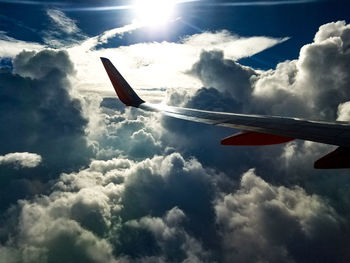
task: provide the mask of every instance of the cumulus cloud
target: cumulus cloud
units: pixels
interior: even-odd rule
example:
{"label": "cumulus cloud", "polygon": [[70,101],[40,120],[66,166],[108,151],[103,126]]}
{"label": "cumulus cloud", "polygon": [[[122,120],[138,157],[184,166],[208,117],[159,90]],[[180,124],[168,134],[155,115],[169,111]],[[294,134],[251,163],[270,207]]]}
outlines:
{"label": "cumulus cloud", "polygon": [[224,93],[228,93],[231,98],[239,103],[247,103],[252,91],[251,88],[250,78],[257,73],[251,68],[242,66],[231,59],[224,59],[224,51],[212,51],[210,52],[202,52],[199,61],[193,65],[190,72],[199,78],[204,86],[208,87],[212,87]]}
{"label": "cumulus cloud", "polygon": [[0,157],[0,165],[7,165],[5,164],[13,165],[17,168],[23,167],[32,168],[38,166],[42,160],[41,156],[37,154],[33,153],[23,152],[21,153],[9,153]]}
{"label": "cumulus cloud", "polygon": [[[346,237],[342,231],[344,220],[319,196],[307,194],[301,187],[288,188],[269,184],[257,176],[253,170],[249,170],[242,176],[239,188],[235,193],[226,195],[217,200],[215,207],[217,219],[223,238],[223,246],[225,253],[225,262],[237,261],[242,262],[309,262],[318,258],[324,261],[335,261],[343,262],[346,257],[348,247],[338,240]],[[329,244],[328,240],[332,240],[336,243]],[[316,255],[310,251],[318,251]]]}
{"label": "cumulus cloud", "polygon": [[337,121],[345,121],[349,122],[350,120],[350,102],[348,101],[349,102],[342,103],[338,105],[338,110],[337,114],[338,116]]}
{"label": "cumulus cloud", "polygon": [[[63,174],[55,186],[51,195],[38,197],[32,201],[20,201],[18,208],[19,215],[13,239],[1,250],[2,256],[6,254],[9,259],[19,258],[19,261],[34,262],[42,261],[49,262],[60,260],[67,262],[115,262],[111,245],[105,237],[111,226],[112,215],[120,210],[120,193],[123,188],[122,181],[116,179],[122,174],[119,172],[131,166],[128,160],[111,160],[106,162],[98,161],[92,162],[89,168],[76,174]],[[0,231],[2,235],[7,234],[12,230],[8,228]],[[117,224],[118,220],[113,222]]]}
{"label": "cumulus cloud", "polygon": [[[346,120],[348,96],[347,88],[350,84],[350,76],[348,68],[349,54],[347,48],[348,42],[347,33],[350,27],[343,21],[322,25],[315,37],[315,41],[302,47],[298,60],[280,62],[275,69],[266,71],[258,71],[241,65],[233,60],[226,58],[223,51],[203,51],[198,62],[194,64],[190,73],[199,78],[204,87],[191,94],[171,96],[173,102],[186,101],[182,105],[195,108],[210,110],[298,117],[319,120]],[[311,174],[316,172],[312,170],[312,163],[326,153],[333,147],[305,142],[290,143],[285,146],[276,146],[252,150],[239,148],[239,150],[231,149],[218,158],[202,153],[211,152],[210,148],[221,153],[221,147],[216,145],[219,140],[233,132],[222,130],[221,134],[218,127],[214,131],[211,127],[201,126],[201,133],[197,132],[199,125],[176,120],[164,119],[164,125],[174,137],[175,147],[187,148],[202,162],[209,165],[219,164],[218,169],[238,166],[234,160],[242,160],[242,156],[247,159],[243,162],[248,166],[261,167],[262,170],[281,168],[286,170],[288,175],[283,179],[291,178],[295,179],[306,171]],[[186,140],[188,134],[196,134],[192,140]],[[259,162],[267,159],[272,166],[267,167],[267,162]],[[215,144],[208,141],[208,137],[216,140]],[[183,145],[180,138],[185,138]],[[302,166],[307,170],[300,171]],[[272,176],[267,174],[266,178]]]}
{"label": "cumulus cloud", "polygon": [[[69,78],[74,72],[73,66],[66,52],[62,51],[45,50],[40,52],[24,51],[13,59],[13,70],[1,70],[0,75],[0,102],[1,106],[0,113],[0,129],[1,155],[16,152],[33,152],[43,157],[43,163],[31,172],[11,170],[8,166],[0,166],[4,181],[0,188],[4,195],[1,199],[0,206],[5,207],[21,196],[23,197],[29,194],[38,193],[44,189],[39,184],[48,182],[51,178],[55,178],[63,171],[70,171],[87,164],[92,156],[92,152],[85,136],[85,128],[88,122],[82,115],[81,103],[70,95],[71,89]],[[15,195],[10,194],[16,188]]]}
{"label": "cumulus cloud", "polygon": [[[313,43],[305,45],[300,51],[299,58],[295,60],[279,63],[274,70],[269,70],[264,72],[245,67],[229,59],[224,59],[223,51],[202,52],[199,60],[193,67],[191,72],[201,80],[202,84],[208,88],[213,87],[222,92],[227,92],[235,99],[241,100],[249,105],[250,111],[278,115],[289,115],[301,117],[310,117],[318,119],[335,120],[337,116],[337,108],[340,103],[346,103],[349,99],[347,88],[350,82],[348,68],[349,54],[348,50],[349,42],[348,34],[350,27],[343,21],[322,25],[316,35]],[[236,106],[231,107],[240,110],[241,108]]]}
{"label": "cumulus cloud", "polygon": [[336,120],[337,109],[338,105],[349,100],[349,96],[347,91],[350,81],[349,70],[348,72],[350,52],[348,52],[349,40],[348,34],[350,28],[343,20],[336,23],[331,23],[321,26],[315,37],[314,42],[303,47],[300,52],[298,60],[283,63],[278,66],[275,71],[270,71],[265,73],[258,77],[255,84],[254,95],[256,98],[275,105],[273,113],[290,109],[293,114],[298,108],[303,110],[298,115],[302,115],[319,119]]}
{"label": "cumulus cloud", "polygon": [[[346,219],[349,213],[345,208],[349,203],[349,199],[344,197],[348,191],[342,184],[348,181],[341,171],[332,171],[332,178],[326,173],[312,170],[312,162],[332,149],[332,147],[315,143],[296,141],[285,145],[251,149],[241,148],[230,149],[219,146],[219,140],[230,134],[232,130],[164,118],[162,124],[166,130],[160,138],[163,147],[167,145],[180,152],[182,156],[195,156],[204,167],[214,167],[218,170],[225,171],[229,178],[221,177],[222,182],[214,182],[218,188],[211,188],[214,194],[208,199],[215,200],[216,226],[210,236],[221,245],[215,246],[193,230],[194,236],[197,240],[204,240],[201,245],[204,249],[209,247],[216,260],[229,262],[233,259],[242,262],[258,261],[275,262],[309,262],[315,260],[347,262],[348,224]],[[178,104],[196,108],[221,111],[231,111],[296,116],[308,118],[332,120],[339,119],[345,120],[348,110],[346,88],[349,73],[347,63],[348,59],[347,44],[347,25],[343,21],[322,26],[316,35],[315,41],[302,48],[298,59],[277,64],[276,69],[263,72],[246,67],[227,57],[224,51],[211,50],[202,52],[197,62],[190,67],[192,76],[198,78],[205,87],[183,95],[178,89],[168,90],[169,101],[174,105]],[[130,197],[134,193],[142,192],[144,198],[136,196],[134,202],[127,203],[124,210],[135,227],[127,226],[129,230],[135,228],[149,231],[141,235],[146,237],[148,232],[152,233],[151,237],[146,238],[145,244],[157,236],[156,229],[166,229],[165,212],[176,206],[185,214],[183,224],[194,218],[190,217],[191,209],[187,210],[177,202],[166,206],[162,213],[145,212],[151,203],[152,211],[157,211],[159,200],[153,197],[161,188],[156,188],[158,181],[154,178],[140,176],[136,179],[131,176],[126,185],[135,180],[133,191],[125,189],[124,196]],[[261,177],[257,176],[253,170],[245,173],[237,187],[234,183],[243,170],[254,166]],[[163,250],[160,240],[157,246],[148,247],[152,251]],[[143,253],[145,245],[138,249],[139,255]],[[338,185],[327,191],[327,185]],[[158,196],[173,196],[168,192]],[[147,164],[151,171],[155,170],[154,166]],[[142,115],[145,121],[150,116]],[[207,218],[213,219],[209,212]],[[335,100],[326,100],[327,96]],[[134,234],[139,237],[140,231]],[[206,227],[214,225],[207,223]],[[329,240],[335,241],[329,245]],[[148,190],[146,195],[144,189]]]}
{"label": "cumulus cloud", "polygon": [[[23,52],[13,59],[14,72],[2,72],[0,77],[2,86],[0,101],[3,106],[0,112],[0,121],[7,124],[0,127],[2,146],[1,152],[12,152],[24,149],[38,153],[51,165],[55,167],[69,167],[73,164],[78,165],[84,164],[89,158],[89,150],[87,146],[84,131],[87,121],[81,114],[81,106],[79,100],[72,98],[70,94],[70,85],[68,77],[75,72],[73,66],[65,51],[54,51],[46,50],[39,52]],[[19,127],[28,127],[20,130]],[[10,118],[15,114],[16,118]],[[55,149],[54,153],[51,148]]]}
{"label": "cumulus cloud", "polygon": [[163,261],[199,262],[207,261],[210,257],[210,253],[204,250],[201,243],[187,233],[181,225],[181,221],[185,220],[186,216],[183,211],[176,207],[175,207],[165,213],[163,218],[146,216],[138,220],[132,220],[125,223],[129,228],[144,229],[150,232],[155,238],[163,256],[159,258]]}
{"label": "cumulus cloud", "polygon": [[[317,195],[307,193],[299,186],[288,187],[272,185],[259,178],[252,169],[243,174],[238,187],[230,187],[229,192],[222,192],[219,182],[220,174],[205,168],[196,160],[183,158],[178,152],[165,156],[160,156],[135,162],[124,158],[116,158],[106,161],[98,160],[92,161],[89,167],[79,172],[62,174],[54,186],[51,194],[38,197],[31,201],[21,201],[15,210],[11,210],[12,216],[18,214],[18,219],[0,229],[1,239],[10,234],[12,238],[0,248],[1,257],[12,261],[26,259],[28,263],[40,260],[47,262],[63,259],[67,262],[203,262],[211,261],[230,262],[234,259],[241,262],[261,261],[274,262],[290,262],[297,261],[306,262],[317,259],[337,259],[340,263],[346,259],[347,243],[347,231],[346,220],[336,212],[326,200]],[[318,253],[308,253],[308,248]]]}
{"label": "cumulus cloud", "polygon": [[[115,262],[119,260],[129,262],[140,259],[146,261],[151,258],[166,262],[170,260],[200,262],[208,258],[210,254],[202,245],[212,240],[211,230],[214,226],[214,214],[212,208],[206,205],[211,200],[213,184],[213,171],[205,169],[195,160],[184,160],[178,152],[167,156],[160,156],[138,162],[120,158],[106,161],[93,161],[88,168],[77,173],[63,174],[54,186],[51,194],[47,196],[43,195],[31,201],[20,201],[16,212],[19,216],[14,226],[0,229],[1,238],[11,234],[14,238],[0,248],[0,255],[13,260],[18,258],[33,262],[40,260],[47,262],[63,259],[67,262]],[[196,198],[188,198],[193,194],[188,190],[196,188]],[[201,217],[203,225],[195,225]],[[202,206],[197,202],[201,200]]]}
{"label": "cumulus cloud", "polygon": [[147,96],[155,96],[159,98],[159,92],[152,92],[150,95],[150,90],[162,88],[164,89],[171,88],[185,88],[189,90],[197,90],[200,86],[200,82],[187,72],[198,59],[202,49],[206,50],[223,49],[228,50],[225,54],[226,58],[237,59],[253,55],[286,40],[266,37],[254,37],[246,38],[237,36],[227,31],[211,32],[206,32],[185,37],[181,40],[177,42],[166,42],[140,43],[132,45],[115,48],[100,48],[94,49],[96,46],[112,33],[113,37],[117,32],[119,35],[137,28],[137,25],[129,25],[124,27],[105,32],[97,37],[87,39],[83,44],[67,49],[72,59],[76,64],[78,69],[76,86],[80,89],[98,92],[103,94],[110,90],[108,95],[112,95],[111,89],[108,88],[109,82],[103,67],[95,68],[96,63],[100,63],[99,58],[102,56],[110,58],[127,79],[134,88],[148,91],[141,94]]}
{"label": "cumulus cloud", "polygon": [[131,159],[141,159],[161,154],[166,146],[160,140],[164,130],[159,120],[159,116],[148,113],[142,112],[133,108],[125,109],[125,107],[120,101],[115,98],[105,98],[103,99],[96,94],[84,95],[84,101],[83,106],[89,121],[87,129],[89,142],[93,145],[98,159],[106,159],[118,156],[126,156]]}
{"label": "cumulus cloud", "polygon": [[[305,67],[304,61],[318,59],[327,61],[328,52],[324,53],[324,58],[311,52],[322,48],[319,43],[313,42],[302,49],[298,60],[284,62],[279,64],[276,69],[264,72],[245,67],[232,60],[227,59],[220,51],[207,51],[203,52],[198,62],[194,64],[192,74],[200,79],[206,87],[198,90],[194,93],[182,95],[179,91],[170,91],[169,97],[172,104],[184,104],[189,107],[221,111],[232,111],[281,115],[290,115],[310,118],[334,120],[337,114],[338,104],[348,100],[344,98],[334,101],[320,103],[319,96],[316,84],[311,82],[316,73],[312,72],[313,67]],[[241,171],[255,166],[265,180],[272,181],[287,185],[300,184],[310,190],[325,194],[324,189],[318,192],[317,187],[319,178],[313,175],[323,175],[323,173],[312,170],[312,162],[332,149],[330,146],[307,142],[296,141],[286,145],[266,147],[260,149],[226,148],[219,146],[219,140],[230,134],[233,130],[222,129],[165,118],[162,124],[167,130],[161,138],[163,143],[174,148],[186,156],[195,155],[201,163],[229,173],[231,178],[236,178]],[[328,78],[333,81],[332,85],[324,85],[320,88],[319,93],[327,94],[327,87],[341,93],[344,88],[334,72],[332,67],[338,67],[339,62],[327,65],[323,62],[323,67],[332,66]],[[337,56],[342,60],[347,61],[347,55],[339,47]],[[339,70],[347,74],[346,67],[341,66]],[[301,85],[304,80],[308,80],[310,85]],[[337,24],[341,29],[345,23],[341,22]],[[344,111],[339,105],[339,116]],[[319,32],[323,32],[327,27],[321,27]],[[340,171],[334,172],[333,173],[340,176]],[[315,83],[319,80],[314,78]],[[310,91],[311,85],[314,90]],[[343,187],[341,191],[346,191]]]}
{"label": "cumulus cloud", "polygon": [[[235,62],[241,56],[252,55],[259,51],[258,43],[272,45],[273,39],[267,38],[256,39],[235,37],[226,32],[206,33],[188,37],[177,43],[146,43],[112,49],[94,49],[104,38],[91,39],[90,46],[69,48],[68,53],[61,51],[24,52],[15,58],[13,72],[3,70],[0,75],[4,112],[0,111],[0,120],[8,126],[0,126],[2,144],[10,149],[1,153],[29,151],[43,156],[42,165],[32,169],[38,174],[15,173],[16,184],[10,180],[11,169],[3,170],[7,181],[1,192],[1,199],[26,184],[18,183],[20,176],[28,179],[32,195],[14,196],[8,204],[25,197],[3,215],[0,230],[0,257],[9,262],[54,262],[59,259],[68,262],[228,262],[232,261],[291,262],[330,261],[347,262],[349,238],[347,177],[335,172],[333,177],[310,170],[315,156],[329,151],[329,146],[298,141],[282,146],[274,146],[258,149],[221,147],[218,142],[224,137],[231,134],[233,130],[164,118],[159,115],[125,107],[115,99],[104,98],[93,93],[84,93],[79,101],[72,97],[70,78],[77,72],[73,87],[79,89],[93,78],[92,87],[99,88],[108,81],[102,65],[97,73],[93,62],[101,55],[117,54],[116,64],[135,87],[142,87],[136,83],[151,79],[143,88],[162,93],[166,90],[170,104],[212,110],[294,115],[327,119],[347,119],[347,97],[340,99],[347,80],[346,60],[347,26],[343,21],[321,27],[313,42],[303,48],[297,60],[280,63],[275,70],[258,71]],[[327,103],[324,98],[331,88],[336,95],[334,102]],[[169,59],[174,62],[169,75],[163,74],[164,65],[169,64]],[[312,70],[324,73],[329,65],[329,74],[319,79]],[[150,76],[152,71],[162,76],[157,83]],[[92,155],[88,143],[93,149],[96,160],[89,160]],[[180,89],[187,85],[192,88],[185,93]],[[180,83],[178,72],[187,77]],[[252,50],[244,49],[241,41],[250,46]],[[180,64],[181,56],[186,56],[185,64]],[[334,61],[326,62],[332,52]],[[7,118],[9,112],[19,119]],[[162,85],[166,77],[173,81]],[[48,178],[53,179],[49,185],[44,183]],[[18,130],[22,125],[31,129]],[[256,172],[248,169],[256,166]]]}
{"label": "cumulus cloud", "polygon": [[24,51],[17,55],[13,60],[13,72],[23,77],[29,77],[32,79],[41,79],[45,77],[55,70],[60,71],[56,73],[59,75],[62,71],[63,77],[67,77],[69,75],[74,73],[74,68],[72,63],[67,55],[64,51],[54,52],[56,51],[43,50],[45,51],[37,52],[33,51],[29,52]]}

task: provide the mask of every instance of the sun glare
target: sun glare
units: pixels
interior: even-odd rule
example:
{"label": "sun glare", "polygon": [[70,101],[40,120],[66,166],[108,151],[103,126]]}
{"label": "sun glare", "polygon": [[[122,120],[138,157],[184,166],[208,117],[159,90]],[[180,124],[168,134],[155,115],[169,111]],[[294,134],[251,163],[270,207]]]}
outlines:
{"label": "sun glare", "polygon": [[176,4],[175,0],[136,0],[135,3],[136,21],[146,25],[147,26],[158,27],[166,25],[175,15],[175,4]]}

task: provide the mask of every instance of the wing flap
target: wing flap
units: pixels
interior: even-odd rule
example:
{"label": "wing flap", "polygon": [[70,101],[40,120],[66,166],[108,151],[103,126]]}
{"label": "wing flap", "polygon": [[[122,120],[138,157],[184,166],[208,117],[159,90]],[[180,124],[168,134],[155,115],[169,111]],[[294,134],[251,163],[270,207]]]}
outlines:
{"label": "wing flap", "polygon": [[275,135],[262,133],[258,132],[249,132],[243,131],[223,139],[221,142],[222,145],[246,146],[256,146],[271,145],[285,143],[294,140],[294,138]]}

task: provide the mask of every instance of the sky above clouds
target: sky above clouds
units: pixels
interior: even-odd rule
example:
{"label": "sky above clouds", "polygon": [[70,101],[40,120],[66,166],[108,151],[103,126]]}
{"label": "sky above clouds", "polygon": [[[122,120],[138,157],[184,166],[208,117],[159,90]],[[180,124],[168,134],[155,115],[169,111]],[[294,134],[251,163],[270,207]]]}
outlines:
{"label": "sky above clouds", "polygon": [[313,170],[313,162],[333,150],[333,146],[296,140],[283,145],[260,147],[225,147],[220,145],[220,140],[234,133],[232,129],[187,122],[124,106],[116,97],[99,58],[103,55],[111,60],[144,100],[206,110],[277,115],[332,121],[350,121],[350,45],[349,2],[344,0],[198,1],[163,2],[159,1],[82,1],[78,0],[44,1],[0,0],[0,262],[289,262],[348,262],[350,258],[350,182],[348,170]]}

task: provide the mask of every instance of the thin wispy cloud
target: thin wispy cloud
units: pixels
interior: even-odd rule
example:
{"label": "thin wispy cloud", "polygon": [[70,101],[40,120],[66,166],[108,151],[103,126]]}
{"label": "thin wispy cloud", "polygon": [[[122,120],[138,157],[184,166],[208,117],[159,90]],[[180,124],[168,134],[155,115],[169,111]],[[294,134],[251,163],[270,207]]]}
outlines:
{"label": "thin wispy cloud", "polygon": [[324,0],[287,0],[283,1],[279,0],[279,1],[240,1],[235,2],[215,3],[206,3],[203,5],[214,6],[230,7],[239,6],[264,6],[283,5],[290,5],[312,3],[318,2],[322,2]]}
{"label": "thin wispy cloud", "polygon": [[[128,33],[138,29],[142,25],[131,24],[126,26],[106,31],[100,35],[88,39],[80,44],[68,49],[71,58],[75,63],[77,71],[75,77],[77,82],[75,87],[79,90],[90,91],[112,95],[108,92],[113,92],[106,82],[106,74],[101,67],[96,69],[96,62],[100,56],[112,58],[111,59],[116,61],[119,69],[123,72],[134,87],[148,90],[156,88],[166,88],[184,86],[190,91],[197,89],[202,85],[197,79],[186,73],[200,56],[201,49],[209,50],[218,49],[228,50],[225,54],[226,58],[234,59],[238,59],[251,56],[264,50],[287,40],[288,38],[251,37],[247,38],[236,36],[227,31],[213,32],[205,32],[185,38],[178,42],[165,42],[141,43],[132,45],[113,48],[111,47],[107,48],[99,45],[109,41],[112,37],[121,37],[123,33]],[[164,96],[164,92],[144,92],[145,96],[156,96],[151,99],[158,99]],[[156,78],[149,76],[158,76]]]}
{"label": "thin wispy cloud", "polygon": [[78,48],[84,51],[85,52],[95,48],[99,45],[103,44],[108,42],[108,40],[118,35],[121,36],[125,33],[128,33],[143,27],[143,24],[133,23],[123,26],[124,27],[115,28],[106,31],[99,35],[87,39],[78,45],[75,46],[71,49],[75,50]]}
{"label": "thin wispy cloud", "polygon": [[43,38],[46,44],[52,47],[60,47],[78,43],[86,38],[85,34],[83,33],[77,25],[75,20],[72,19],[65,15],[65,13],[57,9],[47,9],[46,13],[50,20],[50,26],[48,30],[43,31]]}
{"label": "thin wispy cloud", "polygon": [[80,30],[77,26],[75,20],[71,19],[65,15],[62,11],[55,9],[48,9],[47,12],[47,14],[49,17],[56,25],[58,27],[63,31],[70,34],[79,32]]}
{"label": "thin wispy cloud", "polygon": [[[69,12],[70,11],[102,11],[121,10],[127,10],[139,8],[136,6],[138,5],[132,4],[128,5],[119,5],[99,6],[83,6],[85,7],[79,6],[75,6],[65,7],[61,9],[61,10]],[[199,2],[199,0],[178,0],[180,1],[175,1],[174,0],[175,4],[179,4],[195,2]]]}
{"label": "thin wispy cloud", "polygon": [[73,7],[67,7],[61,9],[64,11],[101,11],[120,10],[126,10],[135,8],[135,6],[133,5],[117,5],[113,6],[97,6]]}
{"label": "thin wispy cloud", "polygon": [[0,0],[0,3],[18,4],[27,5],[49,5],[62,6],[66,5],[66,3],[60,2],[41,1],[35,1],[17,0]]}
{"label": "thin wispy cloud", "polygon": [[[280,0],[272,1],[274,0],[268,1],[241,1],[225,2],[217,3],[195,0],[184,0],[182,1],[176,1],[176,4],[194,3],[197,6],[233,7],[237,6],[263,6],[286,5],[293,5],[310,3],[323,2],[328,0]],[[62,7],[61,10],[68,12],[72,11],[76,12],[83,11],[101,11],[124,10],[129,10],[137,8],[136,5],[130,4],[132,5],[122,5],[100,6],[72,6]]]}

